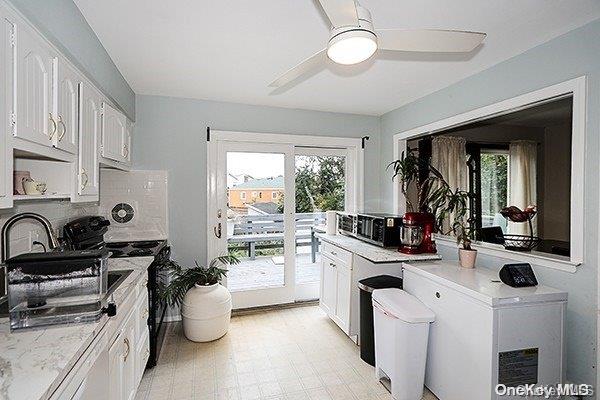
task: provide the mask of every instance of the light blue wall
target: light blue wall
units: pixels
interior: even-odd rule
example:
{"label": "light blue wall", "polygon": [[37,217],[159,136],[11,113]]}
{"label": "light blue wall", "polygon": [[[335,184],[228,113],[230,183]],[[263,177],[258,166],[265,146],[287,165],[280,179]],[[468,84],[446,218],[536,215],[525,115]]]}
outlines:
{"label": "light blue wall", "polygon": [[137,121],[134,129],[133,146],[134,168],[139,169],[164,169],[169,171],[169,237],[174,249],[174,258],[189,265],[195,259],[202,261],[206,259],[207,168],[206,161],[206,129],[244,131],[253,132],[354,137],[370,136],[365,152],[365,208],[373,210],[379,207],[379,118],[375,117],[288,109],[156,96],[137,96]]}
{"label": "light blue wall", "polygon": [[56,46],[74,63],[109,97],[121,108],[130,119],[135,120],[135,94],[121,74],[78,8],[72,0],[7,0],[26,17]]}
{"label": "light blue wall", "polygon": [[[584,75],[588,76],[587,116],[585,154],[586,165],[585,182],[585,262],[574,275],[541,267],[534,267],[541,283],[568,291],[569,295],[567,319],[567,378],[574,382],[596,384],[596,328],[598,255],[599,185],[600,87],[600,19],[592,23],[555,39],[453,85],[386,114],[381,118],[382,126],[380,172],[382,185],[381,203],[388,211],[392,209],[392,186],[388,176],[384,171],[385,166],[392,158],[392,138],[394,134],[538,89]],[[506,260],[479,256],[478,265],[498,269]],[[447,256],[456,258],[455,251],[451,251]]]}

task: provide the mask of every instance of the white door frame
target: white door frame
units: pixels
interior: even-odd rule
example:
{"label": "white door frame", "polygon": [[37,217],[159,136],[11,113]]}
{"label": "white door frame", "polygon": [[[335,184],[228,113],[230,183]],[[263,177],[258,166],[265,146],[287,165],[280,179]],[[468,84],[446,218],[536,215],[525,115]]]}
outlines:
{"label": "white door frame", "polygon": [[[285,192],[284,203],[284,281],[282,286],[259,288],[233,292],[232,297],[234,308],[244,308],[275,304],[289,303],[294,301],[295,264],[294,260],[295,256],[294,213],[295,186],[294,181],[294,150],[292,145],[225,141],[220,141],[217,145],[217,171],[227,171],[226,156],[228,152],[279,154],[284,154],[284,188]],[[221,225],[221,237],[217,239],[213,231],[212,241],[216,246],[216,252],[210,255],[210,258],[227,253],[227,185],[226,174],[220,173],[217,177],[216,183],[217,193],[217,207],[220,212],[221,217],[215,216]],[[223,285],[228,285],[226,277]]]}
{"label": "white door frame", "polygon": [[[218,241],[214,240],[215,235],[214,230],[220,221],[223,227],[225,221],[218,218],[216,213],[211,210],[218,210],[219,190],[227,184],[219,181],[219,168],[224,168],[225,164],[219,165],[219,156],[220,146],[228,142],[240,142],[248,144],[247,149],[253,144],[264,148],[264,144],[275,144],[305,147],[312,147],[340,149],[346,149],[349,165],[353,165],[351,173],[355,178],[356,187],[352,188],[353,207],[346,211],[353,212],[362,211],[364,202],[364,152],[362,148],[362,140],[358,138],[350,138],[319,136],[246,132],[210,130],[210,138],[207,145],[207,254],[208,261],[219,254],[220,247]],[[234,308],[243,308],[245,304],[260,305],[275,304],[269,300],[265,302],[255,298],[248,298],[238,304],[234,303]],[[292,172],[290,178],[294,177],[294,157],[288,157],[291,163]],[[296,200],[291,196],[286,196],[291,201]],[[295,235],[293,225],[290,234]],[[293,251],[295,246],[286,246]],[[293,204],[289,209],[294,210]],[[286,177],[288,173],[286,164]],[[294,301],[293,296],[290,302]],[[227,213],[222,213],[222,217]],[[295,274],[295,264],[293,269]],[[295,275],[291,278],[295,279]]]}

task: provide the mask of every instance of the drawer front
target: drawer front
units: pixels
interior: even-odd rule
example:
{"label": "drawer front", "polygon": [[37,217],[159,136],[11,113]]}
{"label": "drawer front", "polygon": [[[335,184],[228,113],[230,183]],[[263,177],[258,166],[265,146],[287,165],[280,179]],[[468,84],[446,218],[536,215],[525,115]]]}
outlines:
{"label": "drawer front", "polygon": [[322,252],[327,256],[338,260],[345,264],[347,267],[351,268],[352,264],[352,253],[346,250],[326,242],[322,242]]}
{"label": "drawer front", "polygon": [[[492,309],[461,293],[404,269],[403,280],[404,290],[416,297],[435,313],[435,320],[430,326],[430,331],[426,375],[426,384],[439,398],[460,399],[479,399],[490,398],[493,389],[492,379],[493,333],[494,326]],[[447,365],[455,365],[450,370]]]}

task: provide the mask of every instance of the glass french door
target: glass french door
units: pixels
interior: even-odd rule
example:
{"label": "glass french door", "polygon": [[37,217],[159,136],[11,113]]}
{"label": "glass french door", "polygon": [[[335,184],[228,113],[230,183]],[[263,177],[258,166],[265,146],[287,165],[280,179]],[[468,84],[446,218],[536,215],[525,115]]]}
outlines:
{"label": "glass french door", "polygon": [[217,222],[213,229],[214,251],[209,257],[225,254],[233,254],[240,260],[239,264],[232,265],[223,284],[231,291],[234,308],[245,308],[294,302],[295,296],[295,278],[294,189],[294,146],[285,144],[255,143],[224,141],[218,144],[216,159],[216,209],[212,211]]}

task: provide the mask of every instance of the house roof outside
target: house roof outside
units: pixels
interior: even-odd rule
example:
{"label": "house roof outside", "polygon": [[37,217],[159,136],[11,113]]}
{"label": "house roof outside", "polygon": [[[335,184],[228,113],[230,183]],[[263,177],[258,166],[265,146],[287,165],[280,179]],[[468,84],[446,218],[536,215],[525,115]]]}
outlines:
{"label": "house roof outside", "polygon": [[247,205],[249,209],[253,209],[259,213],[264,214],[279,214],[278,207],[279,206],[275,203],[271,202],[266,202],[262,203],[258,203],[250,204]]}
{"label": "house roof outside", "polygon": [[284,179],[282,175],[277,177],[273,177],[258,179],[249,180],[245,182],[233,186],[232,189],[284,189]]}

